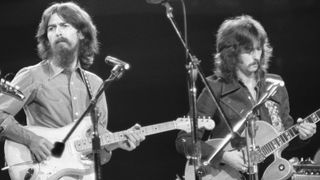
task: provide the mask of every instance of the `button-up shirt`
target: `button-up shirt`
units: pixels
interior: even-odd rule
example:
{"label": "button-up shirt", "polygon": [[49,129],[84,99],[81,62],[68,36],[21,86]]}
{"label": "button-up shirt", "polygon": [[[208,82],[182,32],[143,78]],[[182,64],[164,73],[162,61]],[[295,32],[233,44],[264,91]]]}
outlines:
{"label": "button-up shirt", "polygon": [[[94,74],[84,70],[79,66],[73,71],[66,71],[47,60],[39,63],[33,66],[26,67],[20,70],[12,81],[13,84],[18,86],[25,96],[25,100],[21,101],[7,95],[0,94],[0,125],[6,118],[12,118],[23,108],[26,115],[26,120],[28,125],[33,125],[56,128],[57,127],[61,127],[71,123],[79,118],[88,106],[90,101],[89,97],[89,93],[85,83],[85,79],[81,72],[82,70],[87,76],[94,95],[102,82],[101,78]],[[99,123],[105,128],[107,124],[107,105],[105,95],[103,92],[97,103],[97,107],[99,114]]]}

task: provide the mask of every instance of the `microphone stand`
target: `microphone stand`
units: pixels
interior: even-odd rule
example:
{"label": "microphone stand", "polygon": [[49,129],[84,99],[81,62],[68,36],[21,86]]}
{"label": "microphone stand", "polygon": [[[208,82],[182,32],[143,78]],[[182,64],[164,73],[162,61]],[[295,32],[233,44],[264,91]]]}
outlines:
{"label": "microphone stand", "polygon": [[257,112],[256,111],[258,106],[259,106],[263,103],[271,96],[275,94],[276,90],[279,86],[283,86],[283,84],[279,83],[274,83],[269,86],[266,90],[267,93],[262,96],[262,97],[256,104],[252,111],[252,112],[251,116],[250,114],[247,120],[246,125],[247,126],[245,134],[246,138],[246,149],[248,160],[248,172],[247,172],[249,176],[248,179],[251,180],[258,180],[259,178],[258,169],[258,165],[252,157],[250,153],[251,152],[257,151],[257,147],[255,143],[256,131],[256,122],[257,118],[256,116]]}
{"label": "microphone stand", "polygon": [[98,180],[102,180],[101,175],[101,156],[100,151],[101,147],[100,143],[100,139],[98,131],[98,116],[96,112],[96,104],[99,97],[101,96],[105,89],[106,89],[110,86],[111,82],[120,78],[124,72],[125,69],[123,65],[115,65],[113,69],[112,68],[111,73],[107,80],[104,81],[100,86],[95,96],[90,100],[90,104],[73,126],[66,136],[63,140],[62,142],[55,142],[54,147],[51,152],[53,156],[57,157],[61,157],[62,154],[65,147],[66,142],[80,123],[90,111],[93,127],[92,147],[93,151],[94,163],[95,179]]}
{"label": "microphone stand", "polygon": [[246,140],[246,149],[248,160],[247,158],[248,166],[248,170],[249,180],[258,180],[258,165],[256,161],[255,163],[253,159],[251,159],[250,152],[258,150],[257,149],[255,142],[256,130],[256,119],[255,112],[252,113],[255,113],[248,117],[246,125],[247,127],[245,132]]}
{"label": "microphone stand", "polygon": [[232,131],[230,123],[226,120],[225,115],[220,106],[217,102],[217,100],[206,78],[205,77],[203,72],[199,66],[200,62],[195,56],[191,54],[189,49],[186,43],[183,39],[179,30],[173,18],[173,9],[167,0],[161,3],[166,9],[166,14],[179,38],[184,47],[186,51],[186,55],[189,57],[190,61],[188,65],[185,66],[188,71],[189,77],[188,83],[189,93],[189,103],[191,115],[191,127],[192,140],[195,151],[193,156],[190,158],[193,162],[194,167],[195,171],[195,178],[200,180],[204,172],[198,167],[201,167],[201,159],[200,161],[201,154],[200,143],[198,143],[197,132],[198,127],[196,101],[196,95],[197,89],[195,83],[198,73],[201,78],[209,92],[213,100],[217,107],[218,112],[220,113],[222,118],[226,123],[229,130]]}

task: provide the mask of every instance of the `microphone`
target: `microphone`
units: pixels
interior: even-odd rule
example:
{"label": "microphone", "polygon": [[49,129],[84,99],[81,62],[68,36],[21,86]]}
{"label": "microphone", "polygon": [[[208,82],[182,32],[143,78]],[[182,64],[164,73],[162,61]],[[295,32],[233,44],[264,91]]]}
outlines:
{"label": "microphone", "polygon": [[129,63],[123,61],[117,58],[111,56],[107,56],[105,59],[105,63],[115,66],[121,66],[126,70],[128,70],[130,67]]}

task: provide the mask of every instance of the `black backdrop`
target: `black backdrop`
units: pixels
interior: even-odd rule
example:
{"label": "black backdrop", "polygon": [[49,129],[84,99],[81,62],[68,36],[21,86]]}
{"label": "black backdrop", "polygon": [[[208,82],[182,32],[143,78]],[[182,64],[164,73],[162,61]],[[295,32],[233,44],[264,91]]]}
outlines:
{"label": "black backdrop", "polygon": [[[91,70],[104,79],[108,77],[111,68],[103,63],[106,55],[112,55],[130,63],[132,67],[123,77],[120,81],[115,82],[106,92],[109,109],[109,121],[108,128],[112,131],[119,131],[130,127],[136,123],[143,125],[149,125],[173,120],[185,114],[189,110],[186,83],[187,74],[185,68],[185,52],[179,40],[166,16],[164,6],[147,4],[144,0],[108,0],[104,1],[93,0],[89,1],[76,1],[90,13],[99,31],[100,51]],[[212,55],[214,51],[215,33],[219,25],[225,18],[236,15],[245,14],[252,15],[264,25],[274,50],[274,56],[271,63],[270,72],[279,74],[284,78],[290,96],[291,108],[291,113],[294,118],[306,116],[319,108],[318,64],[320,22],[318,18],[320,10],[317,0],[294,1],[282,0],[248,0],[244,1],[228,0],[223,1],[215,0],[185,0],[187,8],[188,28],[188,35],[190,47],[195,55],[202,61],[201,65],[207,75],[211,75],[212,61]],[[184,157],[176,153],[174,143],[177,131],[172,131],[150,136],[135,150],[131,152],[119,150],[115,151],[110,162],[102,167],[103,178],[112,180],[131,179],[139,180],[146,179],[162,179],[174,180],[176,174],[183,175]],[[37,63],[36,42],[34,37],[42,12],[52,2],[47,0],[2,0],[0,4],[1,21],[0,25],[1,33],[0,67],[3,76],[8,73],[16,73],[20,68]],[[318,139],[320,135],[318,132],[308,145],[302,149],[284,154],[286,158],[297,157],[313,157],[319,146]],[[180,1],[173,1],[174,13],[181,30],[183,26],[182,11]],[[9,179],[7,172],[3,170],[0,174],[0,180]],[[21,112],[18,116],[22,124],[25,116]],[[198,85],[200,91],[203,86],[199,80]],[[0,153],[3,154],[3,143],[2,141]],[[0,163],[4,164],[3,156],[1,155]]]}

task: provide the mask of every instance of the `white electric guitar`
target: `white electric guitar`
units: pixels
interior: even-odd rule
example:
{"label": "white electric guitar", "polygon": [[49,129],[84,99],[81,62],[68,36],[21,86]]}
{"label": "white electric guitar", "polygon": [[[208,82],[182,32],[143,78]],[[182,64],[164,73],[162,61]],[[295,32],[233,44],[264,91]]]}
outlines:
{"label": "white electric guitar", "polygon": [[[6,162],[8,166],[4,168],[9,170],[9,174],[12,180],[20,180],[24,179],[35,180],[57,180],[63,177],[71,176],[72,177],[81,177],[93,173],[93,162],[87,158],[84,158],[86,154],[90,153],[92,148],[91,142],[91,138],[86,137],[86,132],[92,126],[90,118],[85,118],[80,124],[65,144],[65,148],[61,157],[57,158],[52,156],[40,163],[34,162],[29,149],[24,145],[15,142],[10,140],[6,140],[4,148]],[[159,133],[178,129],[190,132],[191,128],[190,122],[190,118],[178,118],[177,120],[143,127],[139,130],[136,131],[146,136]],[[49,128],[33,126],[26,126],[27,129],[47,139],[53,143],[56,142],[61,142],[66,135],[74,125],[74,123],[61,128]],[[121,131],[114,133],[107,133],[100,136],[101,142],[101,146],[105,146],[114,143],[126,140],[125,131]],[[209,118],[198,118],[198,127],[210,130],[214,128],[215,124],[213,120]]]}

